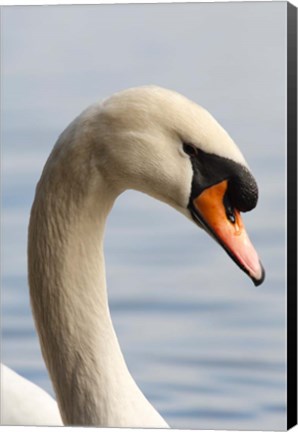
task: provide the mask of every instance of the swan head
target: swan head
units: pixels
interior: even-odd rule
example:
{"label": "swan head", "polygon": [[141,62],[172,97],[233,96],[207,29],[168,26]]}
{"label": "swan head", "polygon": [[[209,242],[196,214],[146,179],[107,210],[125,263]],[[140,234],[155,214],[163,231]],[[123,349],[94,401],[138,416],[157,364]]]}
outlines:
{"label": "swan head", "polygon": [[125,189],[134,189],[139,190],[167,203],[181,212],[202,228],[218,242],[242,270],[247,273],[257,286],[264,281],[264,271],[257,254],[247,235],[240,213],[252,210],[258,202],[258,189],[257,184],[242,154],[230,136],[206,110],[176,92],[153,86],[130,89],[117,93],[102,103],[100,110],[100,121],[95,122],[96,134],[100,136],[101,147],[100,170],[111,183]]}

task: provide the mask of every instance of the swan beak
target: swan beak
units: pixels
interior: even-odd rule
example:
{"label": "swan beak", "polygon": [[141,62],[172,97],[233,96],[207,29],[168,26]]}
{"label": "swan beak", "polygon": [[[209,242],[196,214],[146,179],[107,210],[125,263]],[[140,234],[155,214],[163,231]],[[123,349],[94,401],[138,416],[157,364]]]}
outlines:
{"label": "swan beak", "polygon": [[248,274],[256,286],[261,284],[264,281],[265,273],[257,253],[254,248],[250,240],[246,231],[239,211],[228,206],[225,202],[225,198],[228,185],[227,179],[206,189],[193,199],[190,207],[193,219],[201,226],[219,243],[242,270]]}

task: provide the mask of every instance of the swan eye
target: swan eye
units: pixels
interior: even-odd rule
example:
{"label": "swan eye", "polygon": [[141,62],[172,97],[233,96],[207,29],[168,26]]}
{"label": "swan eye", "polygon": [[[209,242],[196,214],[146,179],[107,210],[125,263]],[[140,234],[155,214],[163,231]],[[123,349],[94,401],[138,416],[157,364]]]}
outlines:
{"label": "swan eye", "polygon": [[196,147],[193,145],[185,143],[183,143],[183,149],[185,153],[191,157],[192,157],[196,156],[198,152]]}

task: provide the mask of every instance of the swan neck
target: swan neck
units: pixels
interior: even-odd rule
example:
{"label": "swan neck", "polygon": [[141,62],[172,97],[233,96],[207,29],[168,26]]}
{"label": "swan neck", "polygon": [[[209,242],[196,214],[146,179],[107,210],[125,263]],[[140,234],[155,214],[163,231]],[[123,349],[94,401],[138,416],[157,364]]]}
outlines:
{"label": "swan neck", "polygon": [[[47,163],[37,188],[29,225],[28,258],[30,291],[32,307],[43,355],[53,383],[64,424],[73,425],[158,427],[167,425],[142,394],[127,369],[111,320],[107,296],[103,244],[106,220],[118,193],[111,189],[98,172],[92,171],[91,167],[83,174],[84,181],[76,176],[76,171],[71,165],[71,157],[67,157],[67,175],[65,171],[65,161],[55,160],[52,155]],[[80,167],[84,167],[82,161]]]}
{"label": "swan neck", "polygon": [[[103,244],[105,221],[112,202],[106,202],[101,193],[101,207],[96,200],[75,192],[67,182],[61,182],[59,188],[50,180],[51,177],[46,170],[38,186],[35,201],[32,209],[29,232],[29,276],[32,307],[44,357],[52,379],[63,419],[66,424],[98,423],[95,413],[99,410],[94,404],[97,394],[92,395],[101,383],[103,369],[107,374],[105,354],[109,348],[117,352],[117,343],[109,313],[106,289]],[[109,341],[108,347],[103,351],[104,339]]]}

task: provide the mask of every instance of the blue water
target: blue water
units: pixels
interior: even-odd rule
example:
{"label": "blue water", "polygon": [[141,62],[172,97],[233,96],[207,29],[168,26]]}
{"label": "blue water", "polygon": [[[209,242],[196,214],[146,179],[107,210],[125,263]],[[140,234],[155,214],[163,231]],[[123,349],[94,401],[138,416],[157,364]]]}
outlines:
{"label": "blue water", "polygon": [[[232,10],[223,5],[187,5],[168,10],[166,5],[115,9],[71,8],[55,8],[14,8],[3,12],[3,101],[2,124],[2,286],[1,297],[2,361],[53,394],[51,384],[42,359],[29,305],[26,263],[26,240],[29,215],[35,187],[46,159],[58,135],[71,119],[91,102],[121,88],[151,82],[178,90],[207,107],[231,134],[243,151],[258,181],[261,196],[257,208],[243,217],[251,238],[262,259],[267,275],[264,285],[255,288],[247,277],[207,235],[172,209],[140,193],[129,191],[119,198],[109,219],[105,247],[109,296],[112,317],[129,369],[143,391],[173,428],[278,430],[285,428],[286,375],[285,254],[285,94],[283,61],[284,57],[282,2],[268,7],[266,3],[252,6],[237,4]],[[109,49],[101,43],[106,37],[108,22],[113,22],[115,35],[109,34]],[[178,31],[182,22],[188,32]],[[219,53],[218,40],[224,40]],[[84,36],[79,38],[78,27]]]}

